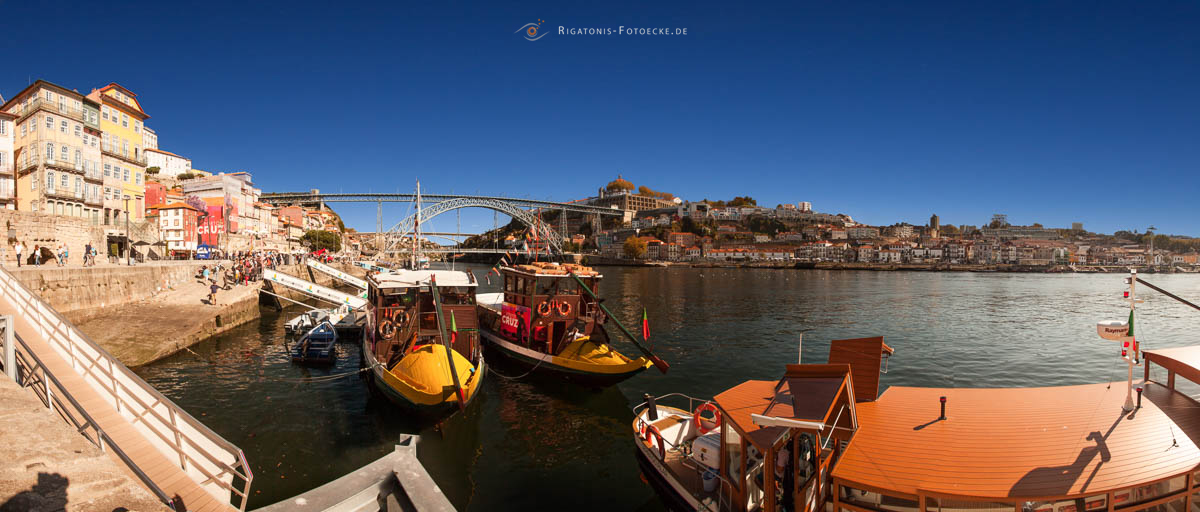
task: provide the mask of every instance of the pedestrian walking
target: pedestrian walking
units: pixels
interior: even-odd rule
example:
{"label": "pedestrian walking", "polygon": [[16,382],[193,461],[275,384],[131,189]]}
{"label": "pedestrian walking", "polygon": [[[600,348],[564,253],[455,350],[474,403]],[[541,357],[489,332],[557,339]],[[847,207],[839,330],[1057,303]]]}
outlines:
{"label": "pedestrian walking", "polygon": [[17,241],[14,249],[16,253],[17,262],[17,266],[20,267],[22,266],[22,260],[24,248],[23,244],[19,241]]}
{"label": "pedestrian walking", "polygon": [[218,286],[215,282],[210,283],[209,286],[210,292],[209,297],[209,301],[210,305],[217,305],[216,298]]}
{"label": "pedestrian walking", "polygon": [[89,241],[85,246],[84,259],[84,263],[83,263],[85,267],[90,266],[91,258],[92,247]]}
{"label": "pedestrian walking", "polygon": [[33,251],[33,260],[35,266],[41,266],[41,248],[39,244],[35,244]]}
{"label": "pedestrian walking", "polygon": [[69,265],[69,247],[64,243],[62,246],[62,262],[63,266]]}

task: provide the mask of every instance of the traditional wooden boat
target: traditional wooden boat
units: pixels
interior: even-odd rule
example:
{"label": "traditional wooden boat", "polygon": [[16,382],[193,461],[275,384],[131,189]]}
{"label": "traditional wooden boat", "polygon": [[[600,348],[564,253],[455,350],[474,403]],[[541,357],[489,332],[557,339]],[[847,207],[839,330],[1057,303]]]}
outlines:
{"label": "traditional wooden boat", "polygon": [[[504,293],[481,295],[478,309],[480,330],[483,339],[502,354],[535,372],[559,376],[584,385],[601,387],[616,384],[656,365],[665,373],[667,364],[655,356],[611,315],[594,294],[602,275],[590,268],[573,264],[535,263],[526,265],[502,266],[497,270],[504,281]],[[644,355],[632,359],[614,349],[604,325],[610,318]]]}
{"label": "traditional wooden boat", "polygon": [[486,372],[486,368],[476,326],[475,301],[476,280],[472,274],[465,272],[418,270],[397,270],[368,276],[368,321],[363,338],[363,354],[375,387],[396,404],[427,416],[441,416],[465,408],[476,395]]}
{"label": "traditional wooden boat", "polygon": [[[648,399],[636,407],[632,427],[641,471],[672,508],[683,510],[741,511],[937,512],[1187,512],[1200,506],[1200,403],[1174,388],[1177,375],[1200,384],[1200,346],[1144,351],[1145,375],[1141,386],[1133,386],[1133,367],[1140,363],[1130,322],[1103,322],[1097,327],[1102,337],[1123,342],[1122,353],[1130,368],[1129,381],[1068,386],[1000,389],[891,387],[878,396],[881,358],[892,352],[881,337],[833,341],[828,364],[787,365],[781,380],[748,380],[705,401],[674,394]],[[1151,379],[1150,364],[1161,365],[1167,372],[1165,383]]]}

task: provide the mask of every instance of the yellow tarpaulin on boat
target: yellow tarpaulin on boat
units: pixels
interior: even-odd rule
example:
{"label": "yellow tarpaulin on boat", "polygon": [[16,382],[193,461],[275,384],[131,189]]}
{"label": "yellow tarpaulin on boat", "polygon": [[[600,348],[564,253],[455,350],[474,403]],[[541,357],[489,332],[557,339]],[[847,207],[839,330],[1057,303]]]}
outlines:
{"label": "yellow tarpaulin on boat", "polygon": [[[449,368],[446,355],[446,348],[441,345],[424,345],[405,357],[391,369],[391,373],[400,379],[406,381],[419,391],[431,394],[441,393],[444,388],[455,386]],[[468,360],[456,351],[451,351],[459,382],[466,383],[471,375],[474,365]]]}

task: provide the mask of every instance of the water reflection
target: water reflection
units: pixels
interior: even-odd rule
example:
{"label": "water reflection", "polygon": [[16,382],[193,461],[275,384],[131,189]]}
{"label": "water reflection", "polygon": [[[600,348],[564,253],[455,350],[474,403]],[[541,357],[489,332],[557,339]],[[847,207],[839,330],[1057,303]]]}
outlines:
{"label": "water reflection", "polygon": [[[1097,320],[1124,318],[1122,275],[1034,275],[1030,274],[606,268],[601,289],[607,305],[631,327],[637,327],[644,306],[649,313],[654,348],[672,367],[666,376],[653,369],[599,393],[552,380],[508,380],[490,374],[473,406],[446,423],[441,432],[421,431],[431,441],[422,455],[449,498],[458,506],[475,510],[509,510],[564,502],[586,510],[662,510],[651,489],[640,479],[629,436],[630,408],[646,393],[684,392],[693,396],[710,396],[747,379],[775,379],[785,364],[795,362],[801,331],[804,361],[825,362],[830,339],[882,335],[896,350],[880,386],[1041,386],[1113,381],[1125,376],[1115,343],[1097,339],[1094,326]],[[389,452],[401,433],[421,430],[387,400],[369,395],[365,382],[354,377],[320,384],[305,379],[358,369],[358,350],[343,344],[335,367],[317,370],[292,365],[286,355],[282,323],[302,310],[297,307],[239,328],[171,358],[138,370],[144,378],[223,436],[244,449],[256,475],[252,507],[268,504],[318,486]],[[1146,349],[1199,344],[1200,313],[1147,290],[1138,329]],[[1183,297],[1200,298],[1200,276],[1175,274],[1142,277]],[[524,371],[490,358],[496,372],[517,376]],[[495,282],[479,291],[497,291]]]}

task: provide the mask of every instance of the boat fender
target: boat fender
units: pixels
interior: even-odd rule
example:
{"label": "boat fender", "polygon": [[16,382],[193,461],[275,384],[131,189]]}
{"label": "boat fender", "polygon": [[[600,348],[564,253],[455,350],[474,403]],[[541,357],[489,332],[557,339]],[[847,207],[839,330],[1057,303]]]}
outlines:
{"label": "boat fender", "polygon": [[[696,408],[693,414],[693,420],[695,429],[699,432],[700,436],[708,433],[720,426],[722,418],[721,414],[717,407],[711,402],[705,402]],[[705,428],[702,415],[704,411],[710,411],[713,413],[712,428]]]}
{"label": "boat fender", "polygon": [[379,335],[385,340],[391,340],[395,336],[396,332],[395,326],[391,320],[385,319],[380,322],[378,329]]}
{"label": "boat fender", "polygon": [[546,316],[550,314],[552,310],[550,303],[547,301],[538,305],[537,313],[541,316]]}
{"label": "boat fender", "polygon": [[572,311],[572,307],[570,303],[564,301],[559,303],[558,308],[558,312],[563,316],[569,316]]}
{"label": "boat fender", "polygon": [[657,438],[657,443],[659,448],[661,460],[665,460],[665,442],[658,428],[653,425],[650,425],[646,428],[644,437],[645,441],[649,442],[652,435]]}

